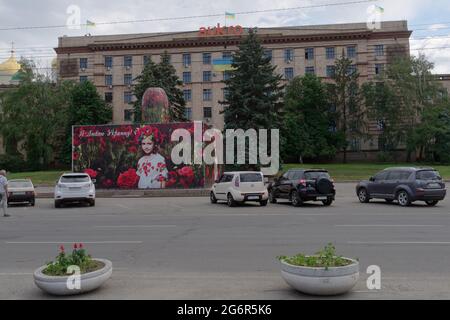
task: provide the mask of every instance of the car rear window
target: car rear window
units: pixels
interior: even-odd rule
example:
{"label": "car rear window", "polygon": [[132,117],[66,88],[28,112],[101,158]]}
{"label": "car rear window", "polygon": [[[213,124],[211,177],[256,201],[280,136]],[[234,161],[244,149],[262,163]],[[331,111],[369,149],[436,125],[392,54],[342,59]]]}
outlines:
{"label": "car rear window", "polygon": [[32,183],[29,181],[10,181],[8,184],[9,187],[14,188],[30,188],[32,187]]}
{"label": "car rear window", "polygon": [[308,180],[317,180],[320,178],[324,177],[330,179],[332,179],[331,178],[328,172],[324,171],[308,171],[310,172],[305,172],[305,179]]}
{"label": "car rear window", "polygon": [[441,178],[439,174],[439,172],[432,170],[426,170],[422,171],[418,171],[416,174],[416,179],[421,180],[441,180]]}
{"label": "car rear window", "polygon": [[243,174],[240,174],[240,180],[242,183],[249,182],[262,182],[262,174],[258,173],[247,173]]}
{"label": "car rear window", "polygon": [[65,176],[61,177],[61,182],[64,183],[77,183],[90,182],[90,178],[87,176],[81,175],[79,176]]}

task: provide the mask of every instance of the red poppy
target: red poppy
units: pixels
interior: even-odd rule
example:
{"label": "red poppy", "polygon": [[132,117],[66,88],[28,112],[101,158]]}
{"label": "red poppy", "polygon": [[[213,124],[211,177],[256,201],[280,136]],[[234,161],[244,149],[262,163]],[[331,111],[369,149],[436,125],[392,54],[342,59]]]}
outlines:
{"label": "red poppy", "polygon": [[109,179],[105,179],[102,184],[105,188],[111,188],[114,184],[113,180]]}
{"label": "red poppy", "polygon": [[79,249],[82,249],[83,248],[83,244],[81,242],[79,245]]}
{"label": "red poppy", "polygon": [[138,150],[136,146],[131,146],[128,148],[128,152],[133,154],[137,153]]}
{"label": "red poppy", "polygon": [[79,160],[79,153],[75,152],[74,152],[72,156],[72,159],[75,161]]}
{"label": "red poppy", "polygon": [[96,178],[98,174],[95,170],[91,169],[85,169],[84,172],[85,173],[89,175],[92,179],[95,179]]}
{"label": "red poppy", "polygon": [[60,247],[60,251],[63,252],[64,252],[64,247],[62,244]]}
{"label": "red poppy", "polygon": [[79,248],[78,247],[76,243],[73,245],[73,247],[75,250]]}
{"label": "red poppy", "polygon": [[129,169],[129,170],[125,172],[120,174],[117,181],[117,186],[121,187],[119,188],[130,189],[135,188],[139,180],[139,178],[136,173],[136,169]]}

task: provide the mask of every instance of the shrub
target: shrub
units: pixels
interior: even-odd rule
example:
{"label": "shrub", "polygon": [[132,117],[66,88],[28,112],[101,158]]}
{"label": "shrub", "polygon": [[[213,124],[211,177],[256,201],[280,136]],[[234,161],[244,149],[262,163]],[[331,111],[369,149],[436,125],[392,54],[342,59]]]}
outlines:
{"label": "shrub", "polygon": [[23,156],[19,154],[15,155],[7,154],[3,154],[5,155],[0,155],[0,169],[4,169],[8,171],[15,172],[20,172],[26,170],[26,163],[23,158]]}

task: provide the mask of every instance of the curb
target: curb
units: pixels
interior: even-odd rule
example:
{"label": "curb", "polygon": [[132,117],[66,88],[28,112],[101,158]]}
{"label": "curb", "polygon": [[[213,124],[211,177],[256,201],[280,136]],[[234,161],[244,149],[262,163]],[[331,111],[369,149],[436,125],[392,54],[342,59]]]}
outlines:
{"label": "curb", "polygon": [[[129,191],[123,190],[111,190],[107,191],[105,190],[96,192],[96,198],[156,198],[179,197],[208,197],[209,195],[210,189],[191,189],[187,190],[183,189],[174,189],[170,190],[166,189],[164,190],[133,190]],[[54,196],[54,192],[44,192],[36,194],[36,198],[47,199],[53,199]]]}

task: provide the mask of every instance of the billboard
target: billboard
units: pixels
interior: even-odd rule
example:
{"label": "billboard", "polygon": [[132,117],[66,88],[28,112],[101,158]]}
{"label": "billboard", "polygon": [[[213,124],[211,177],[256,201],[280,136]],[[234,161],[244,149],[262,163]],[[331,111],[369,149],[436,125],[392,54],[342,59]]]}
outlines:
{"label": "billboard", "polygon": [[[171,142],[172,133],[177,129],[185,129],[193,135],[194,131],[194,123],[171,123],[167,124],[121,125],[81,126],[72,126],[72,172],[86,172],[95,180],[96,187],[102,189],[174,189],[203,188],[211,185],[214,179],[214,167],[184,163],[176,165],[171,160],[172,149],[178,142]],[[202,133],[207,129],[204,124]]]}

